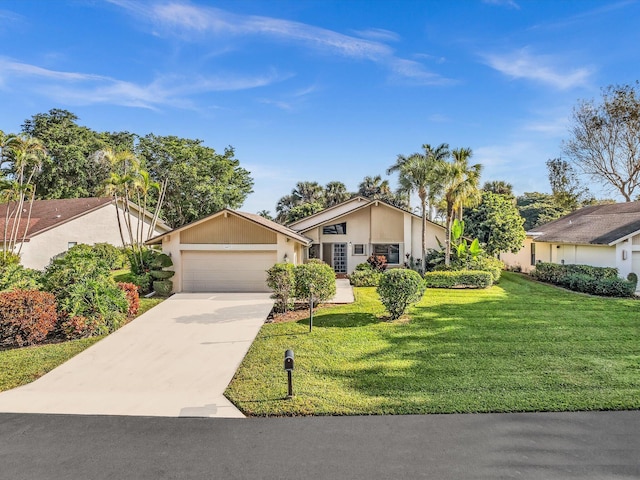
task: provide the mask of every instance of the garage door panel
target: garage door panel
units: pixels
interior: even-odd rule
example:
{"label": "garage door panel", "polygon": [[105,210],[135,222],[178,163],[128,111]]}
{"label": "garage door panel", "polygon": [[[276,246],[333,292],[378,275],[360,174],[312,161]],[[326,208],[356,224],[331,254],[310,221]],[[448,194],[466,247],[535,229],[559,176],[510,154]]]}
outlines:
{"label": "garage door panel", "polygon": [[183,281],[182,290],[186,292],[264,292],[269,290],[266,284],[266,270],[276,263],[276,252],[272,251],[215,252],[185,251],[182,254],[182,275]]}

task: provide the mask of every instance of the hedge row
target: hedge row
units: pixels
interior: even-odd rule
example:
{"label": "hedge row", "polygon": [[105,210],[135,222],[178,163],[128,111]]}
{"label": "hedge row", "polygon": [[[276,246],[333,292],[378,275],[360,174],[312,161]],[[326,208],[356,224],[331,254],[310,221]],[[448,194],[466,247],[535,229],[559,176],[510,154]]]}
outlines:
{"label": "hedge row", "polygon": [[531,274],[534,279],[580,292],[594,295],[616,297],[628,297],[634,295],[637,280],[626,280],[619,278],[617,269],[608,267],[596,267],[584,265],[563,265],[547,263],[539,263]]}
{"label": "hedge row", "polygon": [[376,287],[379,285],[382,274],[381,272],[375,271],[372,269],[367,270],[357,270],[350,274],[349,277],[351,285],[358,287]]}
{"label": "hedge row", "polygon": [[453,288],[457,287],[472,288],[489,288],[493,283],[493,274],[487,271],[469,270],[461,270],[457,271],[442,271],[426,272],[424,275],[425,283],[428,288]]}

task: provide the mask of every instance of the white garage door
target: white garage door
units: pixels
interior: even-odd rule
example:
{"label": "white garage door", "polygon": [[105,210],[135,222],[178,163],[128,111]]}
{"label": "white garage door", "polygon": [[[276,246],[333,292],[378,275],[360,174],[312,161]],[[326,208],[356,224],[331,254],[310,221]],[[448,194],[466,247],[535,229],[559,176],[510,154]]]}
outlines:
{"label": "white garage door", "polygon": [[182,271],[183,281],[182,290],[186,292],[261,292],[270,291],[266,284],[266,271],[276,263],[276,251],[232,251],[218,252],[184,251],[182,255]]}

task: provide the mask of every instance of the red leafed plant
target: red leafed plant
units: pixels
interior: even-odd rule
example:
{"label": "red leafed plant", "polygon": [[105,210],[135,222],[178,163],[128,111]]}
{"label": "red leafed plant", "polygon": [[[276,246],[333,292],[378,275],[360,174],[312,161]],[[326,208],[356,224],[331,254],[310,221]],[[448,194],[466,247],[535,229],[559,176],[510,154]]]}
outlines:
{"label": "red leafed plant", "polygon": [[128,317],[133,317],[138,312],[139,306],[139,293],[138,286],[132,283],[125,283],[121,282],[117,285],[123,292],[124,290],[128,303],[128,311],[127,313]]}
{"label": "red leafed plant", "polygon": [[30,345],[42,342],[55,327],[57,320],[57,311],[55,297],[51,293],[32,290],[16,290],[0,293],[0,345],[9,346],[19,346]]}

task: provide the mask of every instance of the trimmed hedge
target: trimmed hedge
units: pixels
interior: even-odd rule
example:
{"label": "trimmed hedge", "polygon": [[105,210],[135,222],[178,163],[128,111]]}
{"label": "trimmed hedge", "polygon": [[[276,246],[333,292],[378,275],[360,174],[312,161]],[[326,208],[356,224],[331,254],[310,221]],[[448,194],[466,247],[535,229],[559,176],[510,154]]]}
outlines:
{"label": "trimmed hedge", "polygon": [[273,290],[272,298],[276,300],[274,307],[276,311],[282,313],[292,309],[293,305],[293,297],[295,290],[295,266],[291,263],[277,263],[267,270],[267,286]]}
{"label": "trimmed hedge", "polygon": [[453,288],[457,287],[472,288],[489,288],[493,283],[493,277],[491,273],[487,271],[467,270],[460,270],[456,271],[444,271],[426,272],[424,276],[426,288]]}
{"label": "trimmed hedge", "polygon": [[367,270],[360,269],[355,271],[349,275],[350,284],[356,287],[377,287],[379,283],[382,276],[382,273],[375,271],[371,268]]}
{"label": "trimmed hedge", "polygon": [[58,318],[55,296],[49,293],[32,290],[16,290],[0,293],[0,345],[20,347],[26,345],[30,345],[42,342],[55,327]]}
{"label": "trimmed hedge", "polygon": [[575,291],[594,295],[616,297],[629,297],[634,295],[636,284],[633,280],[625,280],[618,277],[618,269],[609,267],[596,267],[585,265],[566,265],[547,263],[539,263],[531,274],[532,278],[544,282],[560,286]]}
{"label": "trimmed hedge", "polygon": [[398,319],[412,303],[418,302],[423,296],[425,289],[425,284],[420,274],[413,270],[407,269],[393,269],[385,272],[381,277],[377,292],[383,305],[390,315],[392,320]]}
{"label": "trimmed hedge", "polygon": [[309,299],[312,285],[314,304],[320,303],[331,299],[336,293],[335,271],[327,264],[322,262],[310,262],[296,266],[294,271],[295,275],[295,297],[303,301]]}

